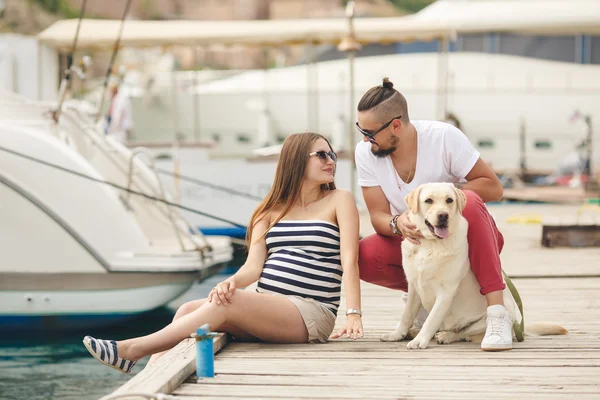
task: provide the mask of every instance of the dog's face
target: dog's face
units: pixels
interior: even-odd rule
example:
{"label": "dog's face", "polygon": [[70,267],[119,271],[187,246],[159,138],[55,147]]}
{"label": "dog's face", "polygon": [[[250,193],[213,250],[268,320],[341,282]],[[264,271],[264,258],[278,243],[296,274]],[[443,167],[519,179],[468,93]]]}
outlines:
{"label": "dog's face", "polygon": [[405,197],[405,201],[409,211],[416,217],[410,219],[417,227],[425,238],[430,239],[446,239],[452,234],[454,226],[462,216],[461,214],[466,204],[466,195],[460,190],[455,188],[453,184],[449,183],[428,183],[419,186]]}

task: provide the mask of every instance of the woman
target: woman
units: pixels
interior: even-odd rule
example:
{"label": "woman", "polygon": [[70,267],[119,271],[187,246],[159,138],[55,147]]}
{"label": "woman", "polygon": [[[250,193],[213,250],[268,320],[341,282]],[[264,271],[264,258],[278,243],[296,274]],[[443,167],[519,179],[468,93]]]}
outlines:
{"label": "woman", "polygon": [[[122,341],[101,340],[86,336],[83,341],[90,353],[101,362],[128,374],[137,360],[152,354],[149,364],[194,332],[202,325],[208,323],[213,331],[229,333],[237,339],[282,343],[326,342],[333,330],[339,304],[342,279],[345,287],[347,310],[347,323],[331,338],[338,338],[344,334],[355,339],[363,336],[358,265],[359,222],[357,209],[352,194],[335,188],[334,177],[337,156],[324,136],[312,133],[290,135],[284,142],[271,191],[255,211],[250,221],[247,238],[249,249],[247,260],[237,273],[214,287],[207,298],[186,303],[179,308],[172,323],[161,330],[149,335]],[[259,280],[256,291],[238,290]]]}

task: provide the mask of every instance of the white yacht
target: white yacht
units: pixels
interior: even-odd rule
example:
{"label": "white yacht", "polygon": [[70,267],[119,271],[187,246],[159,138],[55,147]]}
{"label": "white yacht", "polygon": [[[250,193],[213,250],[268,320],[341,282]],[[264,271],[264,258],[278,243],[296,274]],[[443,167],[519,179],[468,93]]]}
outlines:
{"label": "white yacht", "polygon": [[[106,325],[164,305],[186,291],[195,282],[215,273],[233,258],[230,238],[214,236],[208,239],[195,232],[175,208],[166,204],[170,199],[152,169],[153,159],[142,163],[143,149],[130,150],[104,136],[95,126],[81,102],[65,103],[57,125],[51,117],[52,105],[32,101],[5,91],[0,97],[0,324],[3,330],[20,329],[82,328],[94,325]],[[131,194],[112,185],[129,188],[146,196]]]}

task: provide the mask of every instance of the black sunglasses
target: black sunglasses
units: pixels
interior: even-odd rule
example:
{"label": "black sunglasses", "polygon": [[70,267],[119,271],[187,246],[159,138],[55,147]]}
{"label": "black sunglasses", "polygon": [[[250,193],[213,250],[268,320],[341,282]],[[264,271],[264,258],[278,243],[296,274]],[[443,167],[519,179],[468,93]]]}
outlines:
{"label": "black sunglasses", "polygon": [[322,151],[318,151],[310,153],[309,156],[313,156],[315,155],[322,161],[320,162],[326,163],[327,161],[328,156],[334,163],[337,162],[337,157],[336,153],[332,151],[328,152],[324,151],[320,150]]}
{"label": "black sunglasses", "polygon": [[374,141],[374,136],[388,127],[394,120],[403,118],[401,117],[403,116],[397,116],[392,119],[373,132],[370,132],[363,129],[359,126],[358,122],[356,122],[356,126],[359,132],[369,139],[369,141]]}

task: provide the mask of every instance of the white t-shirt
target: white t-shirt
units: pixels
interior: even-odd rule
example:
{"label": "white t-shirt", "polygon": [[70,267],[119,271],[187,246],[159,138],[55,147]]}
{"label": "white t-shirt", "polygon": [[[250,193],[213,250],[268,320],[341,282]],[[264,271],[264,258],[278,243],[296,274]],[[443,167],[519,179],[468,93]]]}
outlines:
{"label": "white t-shirt", "polygon": [[371,151],[371,143],[362,141],[357,144],[355,151],[355,159],[358,175],[358,184],[363,187],[380,186],[390,203],[392,213],[397,214],[404,212],[407,208],[404,199],[409,193],[421,184],[433,182],[464,182],[465,178],[478,160],[480,155],[464,134],[457,128],[447,123],[435,121],[411,121],[417,130],[418,148],[416,167],[413,179],[409,184],[405,184],[397,173],[389,156],[382,158],[376,157]]}
{"label": "white t-shirt", "polygon": [[127,131],[133,128],[132,113],[132,107],[131,102],[127,94],[120,90],[113,99],[113,104],[111,116],[112,116],[108,134],[123,144],[127,141]]}

